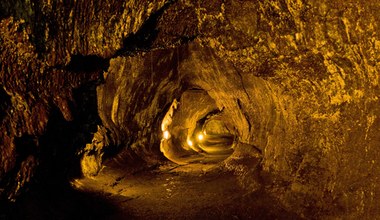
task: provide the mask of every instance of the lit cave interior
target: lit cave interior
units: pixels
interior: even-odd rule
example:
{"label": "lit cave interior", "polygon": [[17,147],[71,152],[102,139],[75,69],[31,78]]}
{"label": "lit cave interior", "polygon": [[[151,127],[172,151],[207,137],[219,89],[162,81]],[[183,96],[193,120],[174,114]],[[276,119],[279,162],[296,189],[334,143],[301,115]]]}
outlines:
{"label": "lit cave interior", "polygon": [[188,0],[79,0],[0,0],[0,219],[287,219],[377,219],[380,215],[380,2],[375,0],[362,1],[292,0],[214,0],[210,1]]}

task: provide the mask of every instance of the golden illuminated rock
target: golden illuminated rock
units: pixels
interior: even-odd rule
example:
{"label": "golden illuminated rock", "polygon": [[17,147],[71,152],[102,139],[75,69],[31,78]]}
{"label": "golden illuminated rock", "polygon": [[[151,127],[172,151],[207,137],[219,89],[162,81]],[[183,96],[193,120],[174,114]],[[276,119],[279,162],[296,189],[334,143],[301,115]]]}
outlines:
{"label": "golden illuminated rock", "polygon": [[[380,215],[379,154],[380,138],[379,64],[380,56],[380,3],[374,0],[364,1],[296,1],[292,0],[256,1],[221,0],[211,1],[119,1],[115,0],[89,1],[30,1],[18,0],[14,3],[0,3],[0,206],[15,200],[17,208],[27,214],[28,199],[18,201],[18,196],[32,197],[41,188],[57,192],[54,187],[74,182],[80,190],[99,193],[120,210],[114,211],[116,217],[178,218],[289,219],[373,219]],[[0,209],[0,217],[14,214]],[[226,198],[223,202],[216,199],[218,192]],[[109,213],[97,217],[111,217]]]}

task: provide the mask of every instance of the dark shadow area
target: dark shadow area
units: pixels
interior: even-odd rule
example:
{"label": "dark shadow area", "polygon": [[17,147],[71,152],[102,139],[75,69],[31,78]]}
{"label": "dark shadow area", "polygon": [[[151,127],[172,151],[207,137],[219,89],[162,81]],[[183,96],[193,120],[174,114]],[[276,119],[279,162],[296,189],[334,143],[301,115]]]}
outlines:
{"label": "dark shadow area", "polygon": [[[30,155],[37,156],[40,165],[29,186],[27,191],[17,198],[16,202],[8,202],[5,198],[0,201],[0,220],[7,219],[107,219],[115,213],[118,213],[116,207],[100,193],[90,193],[78,192],[71,187],[70,182],[74,177],[82,176],[79,162],[80,158],[79,152],[86,143],[90,143],[93,135],[96,131],[98,126],[101,122],[97,113],[96,92],[96,84],[87,84],[75,90],[73,95],[75,102],[70,104],[73,110],[74,120],[69,122],[65,120],[62,114],[57,107],[52,109],[46,131],[44,135],[38,138],[26,135],[16,139],[15,143],[17,154],[17,161],[21,162]],[[16,174],[12,172],[10,178]],[[5,95],[0,90],[0,95]],[[127,215],[124,210],[122,215]]]}
{"label": "dark shadow area", "polygon": [[23,161],[30,155],[36,156],[37,150],[37,141],[36,137],[29,135],[23,135],[22,137],[16,138],[15,139],[15,144],[16,148],[17,158],[18,163],[20,163]]}
{"label": "dark shadow area", "polygon": [[0,84],[0,122],[4,119],[7,110],[11,104],[10,96],[6,93],[2,86]]}
{"label": "dark shadow area", "polygon": [[46,132],[40,139],[40,165],[37,173],[36,180],[41,183],[49,185],[62,184],[68,181],[69,177],[80,175],[79,157],[76,154],[79,146],[73,144],[79,140],[86,142],[86,137],[82,134],[78,134],[80,128],[75,124],[75,120],[71,122],[65,121],[60,111],[56,107],[52,111],[47,127]]}
{"label": "dark shadow area", "polygon": [[25,185],[29,186],[28,180],[25,180],[32,176],[31,172],[32,173],[34,169],[34,163],[29,163],[32,161],[34,162],[34,159],[37,154],[38,149],[36,143],[37,140],[36,137],[29,135],[24,135],[20,137],[16,137],[14,142],[16,150],[15,164],[13,168],[7,173],[2,178],[0,184],[0,190],[4,190],[12,193],[6,194],[7,193],[1,194],[2,192],[0,191],[0,206],[8,200],[12,200],[14,196],[18,196],[21,191],[17,188],[20,187],[12,182],[24,180],[25,181]]}
{"label": "dark shadow area", "polygon": [[101,70],[107,71],[106,70],[108,69],[109,65],[109,61],[108,59],[104,59],[98,56],[94,55],[82,56],[84,55],[73,55],[69,64],[65,67],[68,71],[75,72],[90,72],[88,73],[95,72]]}
{"label": "dark shadow area", "polygon": [[47,127],[46,132],[40,139],[40,151],[41,165],[38,179],[45,181],[48,180],[54,182],[64,182],[73,177],[82,176],[79,161],[81,156],[79,152],[85,147],[86,143],[91,143],[93,135],[97,130],[97,125],[101,124],[101,121],[97,113],[96,84],[87,84],[73,91],[73,94],[75,102],[70,104],[71,109],[73,110],[74,120],[69,122],[64,119],[58,108],[53,108],[51,114]]}
{"label": "dark shadow area", "polygon": [[28,21],[30,16],[31,16],[32,12],[30,9],[31,7],[31,2],[27,0],[14,0],[10,1],[1,1],[0,6],[0,19],[1,19],[12,16],[17,19],[23,19]]}
{"label": "dark shadow area", "polygon": [[[62,184],[61,186],[47,187],[43,187],[44,183],[37,188],[32,191],[33,192],[26,193],[22,196],[14,203],[4,203],[0,204],[0,219],[28,219],[32,220],[43,219],[57,219],[55,220],[64,219],[110,219],[114,215],[116,215],[120,212],[117,207],[111,201],[104,198],[105,196],[100,193],[89,193],[79,192],[73,189],[67,184]],[[128,214],[124,209],[123,214],[128,219]]]}

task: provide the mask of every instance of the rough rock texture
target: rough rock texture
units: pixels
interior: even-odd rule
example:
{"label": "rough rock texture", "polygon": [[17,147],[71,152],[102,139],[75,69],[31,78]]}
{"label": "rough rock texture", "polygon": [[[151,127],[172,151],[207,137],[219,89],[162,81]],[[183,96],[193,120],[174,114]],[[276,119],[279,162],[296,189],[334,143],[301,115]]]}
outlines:
{"label": "rough rock texture", "polygon": [[[74,0],[66,1],[52,1],[48,0],[38,1],[33,1],[19,0],[16,4],[8,3],[4,3],[1,8],[4,15],[8,16],[12,15],[25,21],[30,24],[33,37],[32,41],[35,45],[35,49],[43,56],[44,60],[49,66],[66,65],[69,63],[72,55],[95,55],[105,58],[113,55],[123,47],[123,40],[132,34],[136,33],[144,22],[152,13],[157,11],[170,1],[163,0],[159,1],[128,1],[106,0],[98,1],[94,2],[90,1],[78,1]],[[126,47],[133,47],[134,45],[126,45]]]}
{"label": "rough rock texture", "polygon": [[[33,46],[30,44],[28,35],[29,31],[28,27],[23,27],[24,22],[9,18],[1,21],[1,43],[2,41],[1,54],[2,58],[0,84],[2,87],[2,106],[1,137],[0,141],[1,153],[1,164],[0,175],[3,186],[11,192],[10,199],[21,188],[24,183],[29,181],[38,160],[37,155],[40,150],[39,137],[43,135],[48,124],[49,116],[53,106],[59,109],[65,119],[69,121],[74,119],[69,104],[73,99],[72,89],[87,81],[95,81],[100,78],[100,74],[82,74],[84,73],[71,74],[64,70],[52,69],[47,68],[42,61],[38,60]],[[12,181],[15,177],[18,181],[14,182],[15,186],[7,181]],[[36,161],[35,163],[27,161]],[[10,191],[9,188],[15,188]]]}
{"label": "rough rock texture", "polygon": [[[3,14],[0,26],[1,59],[0,86],[0,117],[1,121],[0,146],[0,194],[12,199],[25,184],[30,181],[41,163],[48,163],[45,152],[54,141],[45,141],[57,136],[54,125],[72,121],[66,128],[77,127],[81,124],[89,124],[88,128],[78,129],[72,134],[90,136],[94,126],[101,124],[105,138],[87,138],[64,144],[75,144],[66,154],[94,155],[96,167],[90,168],[89,175],[97,174],[105,155],[112,158],[118,163],[136,157],[151,165],[164,159],[159,150],[162,136],[161,122],[173,100],[179,100],[182,94],[189,89],[203,90],[214,100],[217,108],[223,110],[223,120],[234,128],[237,142],[234,152],[223,164],[226,170],[232,170],[240,177],[239,182],[248,193],[263,190],[276,200],[283,209],[302,218],[358,218],[371,219],[380,215],[379,155],[380,139],[379,63],[380,55],[380,4],[376,1],[302,1],[298,0],[254,1],[182,1],[173,2],[103,1],[92,3],[72,1],[67,4],[55,1],[32,3],[19,1],[14,6],[3,4],[0,8]],[[73,104],[85,97],[92,97],[88,104]],[[93,117],[83,121],[74,116],[87,114]],[[97,147],[111,149],[106,154]],[[76,99],[73,95],[73,91],[80,91]],[[66,146],[60,145],[52,149],[60,149]],[[73,114],[71,109],[83,113]],[[96,102],[97,109],[90,108]],[[79,157],[72,156],[76,162]],[[194,109],[201,107],[194,104]]]}
{"label": "rough rock texture", "polygon": [[[97,6],[87,2],[29,1],[18,1],[14,4],[2,3],[0,8],[2,19],[0,24],[1,32],[0,38],[1,46],[0,84],[2,89],[1,96],[1,119],[0,146],[1,150],[0,189],[1,195],[12,199],[35,172],[31,172],[37,163],[24,163],[30,155],[36,161],[41,157],[48,157],[52,153],[56,156],[56,151],[52,149],[64,147],[63,152],[72,151],[70,157],[82,148],[91,133],[98,122],[93,113],[95,109],[88,109],[92,104],[91,97],[93,93],[88,93],[92,86],[102,80],[101,71],[108,66],[108,61],[100,58],[114,55],[123,45],[123,40],[137,32],[149,15],[161,8],[166,2],[149,3],[125,2],[120,6],[117,2],[100,1]],[[68,138],[60,137],[58,129],[50,133],[46,130],[49,122],[54,123],[50,127],[61,126],[62,132],[66,134]],[[60,119],[59,113],[53,114],[56,120],[49,120],[52,111],[57,113],[57,107],[65,120],[75,122],[67,123]],[[83,87],[77,91],[84,93],[75,96],[74,89]],[[118,31],[104,31],[103,27],[110,29],[114,28]],[[57,144],[56,140],[65,140]],[[64,145],[78,145],[73,147]],[[61,159],[66,155],[59,155]],[[45,147],[52,148],[46,151]],[[18,181],[14,181],[17,175]]]}

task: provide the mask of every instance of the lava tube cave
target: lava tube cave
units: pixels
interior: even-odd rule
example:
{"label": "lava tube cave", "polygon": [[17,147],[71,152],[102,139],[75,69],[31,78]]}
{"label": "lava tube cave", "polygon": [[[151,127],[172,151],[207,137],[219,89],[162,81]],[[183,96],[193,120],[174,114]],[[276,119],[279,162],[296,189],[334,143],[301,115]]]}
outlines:
{"label": "lava tube cave", "polygon": [[0,12],[0,219],[297,219],[378,219],[380,215],[380,98],[380,2],[373,0],[364,1],[228,0],[201,1],[173,0],[138,1],[130,0],[56,1],[1,0]]}

